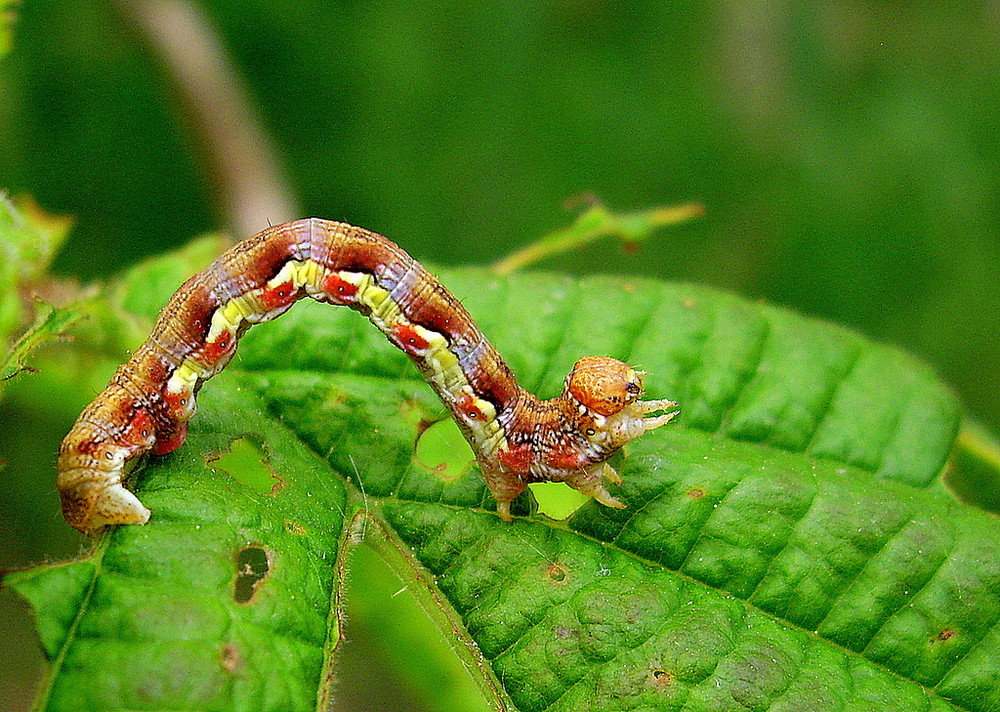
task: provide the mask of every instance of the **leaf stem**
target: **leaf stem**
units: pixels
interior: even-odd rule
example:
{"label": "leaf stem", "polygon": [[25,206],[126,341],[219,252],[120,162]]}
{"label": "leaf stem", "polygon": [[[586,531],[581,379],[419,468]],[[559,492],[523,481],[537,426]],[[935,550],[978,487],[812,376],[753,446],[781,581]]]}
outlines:
{"label": "leaf stem", "polygon": [[350,556],[358,520],[366,516],[364,510],[345,513],[337,550],[337,559],[334,569],[335,579],[332,590],[332,599],[327,620],[327,637],[324,646],[324,661],[317,693],[316,711],[333,710],[333,689],[336,683],[336,654],[343,641],[343,634],[346,624],[346,593]]}
{"label": "leaf stem", "polygon": [[82,312],[71,308],[59,309],[40,301],[35,322],[14,344],[7,355],[0,358],[0,389],[3,381],[7,381],[24,372],[33,370],[26,362],[31,352],[46,340],[63,336],[70,326],[84,316]]}
{"label": "leaf stem", "polygon": [[614,214],[597,200],[589,199],[590,205],[570,226],[549,233],[530,245],[509,255],[493,265],[492,270],[499,275],[507,275],[541,259],[582,247],[604,236],[618,237],[626,245],[633,245],[649,238],[656,228],[673,225],[704,215],[706,210],[702,204],[693,202],[672,206],[664,206],[631,213]]}
{"label": "leaf stem", "polygon": [[982,425],[974,421],[964,420],[959,430],[956,444],[968,455],[993,468],[1000,474],[1000,441]]}

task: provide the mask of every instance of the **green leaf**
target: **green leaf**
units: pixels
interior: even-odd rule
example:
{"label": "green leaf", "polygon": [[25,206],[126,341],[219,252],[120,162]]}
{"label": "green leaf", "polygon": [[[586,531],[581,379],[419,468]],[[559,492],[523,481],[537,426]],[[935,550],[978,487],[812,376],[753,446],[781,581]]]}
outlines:
{"label": "green leaf", "polygon": [[[474,269],[444,275],[525,384],[543,396],[555,395],[571,362],[584,353],[610,354],[643,367],[650,397],[671,397],[682,403],[682,423],[644,435],[618,459],[625,511],[588,502],[565,520],[550,520],[519,500],[514,524],[501,523],[475,468],[439,467],[419,444],[445,412],[409,362],[356,313],[302,303],[279,321],[250,331],[229,369],[204,389],[187,444],[172,455],[150,459],[136,478],[139,494],[154,513],[148,526],[116,528],[78,562],[15,574],[7,580],[34,605],[51,672],[39,709],[163,709],[308,710],[328,701],[341,650],[347,553],[367,536],[447,640],[489,708],[527,710],[804,710],[994,710],[1000,707],[1000,532],[996,517],[960,503],[942,483],[962,420],[955,399],[927,368],[897,350],[868,342],[849,331],[704,288],[605,278],[577,281],[540,274],[501,278]],[[143,304],[157,303],[153,263],[130,274],[126,288],[151,293]],[[434,709],[470,709],[466,693],[434,700]],[[417,636],[393,632],[418,654]]]}
{"label": "green leaf", "polygon": [[45,340],[63,335],[73,323],[83,317],[82,313],[74,308],[58,309],[46,304],[38,304],[36,321],[15,343],[4,358],[0,360],[0,383],[11,379],[23,372],[32,370],[27,364],[28,355]]}
{"label": "green leaf", "polygon": [[[55,253],[67,237],[71,224],[70,219],[43,214],[31,201],[23,201],[20,210],[4,194],[0,191],[0,396],[5,382],[32,369],[28,364],[28,358],[33,350],[45,341],[63,335],[73,323],[82,318],[82,312],[72,307],[57,308],[39,300],[35,292],[42,286],[45,273]],[[33,323],[11,343],[25,322]],[[0,5],[0,15],[6,12]]]}
{"label": "green leaf", "polygon": [[[208,394],[198,433],[192,433],[188,446],[150,469],[143,477],[145,500],[158,511],[158,527],[117,528],[94,553],[75,563],[29,572],[11,583],[46,615],[41,628],[46,653],[54,662],[47,709],[119,709],[139,706],[142,699],[153,700],[162,707],[193,703],[209,708],[311,710],[326,655],[330,591],[345,506],[343,481],[330,477],[328,468],[289,432],[271,421],[260,405],[225,387]],[[209,460],[228,450],[241,423],[270,422],[260,442],[276,472],[295,473],[295,483],[286,482],[278,495],[264,494],[211,467]],[[247,585],[245,580],[255,552],[264,555],[259,579]]]}

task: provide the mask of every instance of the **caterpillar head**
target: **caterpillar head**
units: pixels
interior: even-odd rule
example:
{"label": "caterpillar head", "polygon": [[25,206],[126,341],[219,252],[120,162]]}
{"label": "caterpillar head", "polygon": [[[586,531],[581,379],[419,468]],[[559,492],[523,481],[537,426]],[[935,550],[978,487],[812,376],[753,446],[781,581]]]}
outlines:
{"label": "caterpillar head", "polygon": [[566,391],[579,403],[593,413],[607,417],[617,414],[640,398],[643,392],[642,377],[643,373],[616,359],[596,356],[586,356],[577,361],[566,380]]}

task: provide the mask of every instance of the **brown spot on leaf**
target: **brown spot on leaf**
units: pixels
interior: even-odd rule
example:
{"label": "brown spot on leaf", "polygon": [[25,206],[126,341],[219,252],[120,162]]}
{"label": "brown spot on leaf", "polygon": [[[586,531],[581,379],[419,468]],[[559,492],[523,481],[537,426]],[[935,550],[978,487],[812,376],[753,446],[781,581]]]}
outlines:
{"label": "brown spot on leaf", "polygon": [[649,679],[650,684],[662,688],[668,687],[673,683],[674,675],[664,669],[655,668],[650,670]]}
{"label": "brown spot on leaf", "polygon": [[232,644],[225,644],[220,651],[220,663],[223,669],[230,673],[235,673],[242,663],[238,648]]}
{"label": "brown spot on leaf", "polygon": [[236,602],[241,604],[252,603],[255,595],[270,571],[270,556],[264,548],[258,545],[251,545],[238,550],[236,558],[236,577],[234,583],[233,597]]}
{"label": "brown spot on leaf", "polygon": [[299,536],[304,536],[308,533],[305,528],[297,522],[290,520],[285,520],[284,525],[285,529],[288,533]]}
{"label": "brown spot on leaf", "polygon": [[567,568],[559,564],[552,563],[546,569],[546,575],[548,579],[554,583],[561,584],[565,583],[568,576],[568,572]]}
{"label": "brown spot on leaf", "polygon": [[936,642],[934,641],[943,642],[949,640],[957,635],[956,631],[950,628],[946,628],[941,631],[933,638],[931,642]]}
{"label": "brown spot on leaf", "polygon": [[686,496],[692,499],[699,499],[704,497],[706,493],[705,490],[699,487],[693,487],[686,492]]}

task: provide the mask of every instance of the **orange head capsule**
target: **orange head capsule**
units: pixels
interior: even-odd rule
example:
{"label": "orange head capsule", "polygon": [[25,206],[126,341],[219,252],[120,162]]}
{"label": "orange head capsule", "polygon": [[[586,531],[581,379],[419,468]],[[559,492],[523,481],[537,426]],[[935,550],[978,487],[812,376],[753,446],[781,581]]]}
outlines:
{"label": "orange head capsule", "polygon": [[619,360],[607,357],[587,356],[578,360],[566,380],[566,390],[581,404],[595,413],[605,416],[615,415],[642,396],[642,386],[641,373]]}

